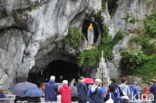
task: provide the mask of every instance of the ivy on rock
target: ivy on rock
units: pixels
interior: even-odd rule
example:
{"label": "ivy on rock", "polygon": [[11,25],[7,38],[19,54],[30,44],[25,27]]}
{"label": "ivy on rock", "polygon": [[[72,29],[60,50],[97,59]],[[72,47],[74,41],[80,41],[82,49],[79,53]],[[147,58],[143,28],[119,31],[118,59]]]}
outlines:
{"label": "ivy on rock", "polygon": [[65,44],[71,45],[75,48],[79,50],[81,46],[82,40],[82,34],[79,29],[78,27],[72,27],[74,28],[70,27],[69,27],[68,31],[68,35],[66,36],[64,40]]}
{"label": "ivy on rock", "polygon": [[104,52],[104,56],[106,59],[107,60],[111,58],[112,52],[114,45],[118,43],[119,41],[123,39],[123,32],[120,30],[118,31],[113,39],[112,38],[109,34],[109,31],[108,26],[104,25],[104,31],[101,36],[101,42],[99,46],[95,49],[91,50],[87,50],[79,53],[78,58],[78,65],[81,66],[91,66],[98,65],[99,61],[100,61],[101,53],[102,49]]}
{"label": "ivy on rock", "polygon": [[139,45],[141,48],[137,54],[133,53],[133,52],[131,49],[130,51],[125,49],[121,51],[121,55],[122,57],[120,61],[120,67],[119,67],[123,73],[121,74],[128,75],[137,75],[142,77],[146,76],[146,80],[150,80],[155,76],[156,66],[156,40],[156,13],[154,13],[152,14],[146,18],[144,25],[145,23],[145,25],[144,29],[136,30],[136,32],[134,32],[138,35],[132,37],[129,41],[131,44],[134,43],[137,45]]}

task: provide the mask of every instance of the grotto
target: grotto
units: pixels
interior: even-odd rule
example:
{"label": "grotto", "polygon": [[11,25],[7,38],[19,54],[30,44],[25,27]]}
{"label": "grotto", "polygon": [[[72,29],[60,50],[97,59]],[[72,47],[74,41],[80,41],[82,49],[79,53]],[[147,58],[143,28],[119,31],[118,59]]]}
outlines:
{"label": "grotto", "polygon": [[46,68],[41,70],[37,73],[34,73],[30,72],[28,77],[29,81],[33,82],[37,84],[39,82],[47,82],[45,81],[49,80],[50,76],[53,75],[57,78],[56,79],[55,81],[60,83],[59,78],[62,74],[64,80],[68,80],[70,82],[73,78],[77,80],[79,76],[82,71],[82,69],[80,69],[77,65],[77,64],[70,62],[69,62],[62,60],[57,60],[50,62],[46,67]]}

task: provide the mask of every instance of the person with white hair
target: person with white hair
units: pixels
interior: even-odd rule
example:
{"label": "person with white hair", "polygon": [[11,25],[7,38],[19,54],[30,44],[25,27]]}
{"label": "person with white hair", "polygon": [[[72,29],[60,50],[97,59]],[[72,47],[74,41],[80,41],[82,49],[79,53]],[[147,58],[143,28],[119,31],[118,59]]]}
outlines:
{"label": "person with white hair", "polygon": [[51,76],[49,82],[45,84],[45,100],[46,102],[51,101],[57,101],[58,85],[55,83],[55,76]]}
{"label": "person with white hair", "polygon": [[63,80],[63,85],[60,89],[59,92],[61,95],[61,103],[71,103],[71,89],[68,85],[68,81],[67,80]]}
{"label": "person with white hair", "polygon": [[104,92],[105,92],[103,88],[101,88],[102,81],[100,81],[102,80],[98,78],[96,79],[95,80],[95,84],[91,86],[90,90],[88,92],[90,93],[88,93],[90,100],[89,98],[90,101],[88,102],[93,103],[103,103],[104,99]]}

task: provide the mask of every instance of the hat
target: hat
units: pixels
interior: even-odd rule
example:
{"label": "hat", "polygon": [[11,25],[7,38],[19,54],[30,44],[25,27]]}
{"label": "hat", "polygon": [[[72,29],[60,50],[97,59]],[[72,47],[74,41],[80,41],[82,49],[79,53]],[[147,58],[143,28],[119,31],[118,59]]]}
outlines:
{"label": "hat", "polygon": [[55,76],[52,75],[50,78],[50,80],[55,80]]}
{"label": "hat", "polygon": [[152,79],[151,82],[156,83],[156,79]]}
{"label": "hat", "polygon": [[95,82],[100,83],[102,82],[101,79],[97,78],[96,80],[95,78]]}

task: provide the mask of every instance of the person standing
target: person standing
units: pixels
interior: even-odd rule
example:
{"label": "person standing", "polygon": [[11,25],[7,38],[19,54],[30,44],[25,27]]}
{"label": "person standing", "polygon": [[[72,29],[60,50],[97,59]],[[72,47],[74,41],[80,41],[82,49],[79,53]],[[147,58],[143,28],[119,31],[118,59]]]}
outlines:
{"label": "person standing", "polygon": [[2,86],[0,86],[0,98],[7,98],[6,94],[5,94]]}
{"label": "person standing", "polygon": [[154,102],[152,103],[156,103],[156,80],[154,78],[152,81],[153,84],[151,86],[149,91],[154,95]]}
{"label": "person standing", "polygon": [[87,87],[85,83],[84,82],[84,78],[85,80],[84,76],[80,76],[79,81],[76,86],[77,87],[78,99],[78,103],[87,103]]}
{"label": "person standing", "polygon": [[[111,93],[115,94],[111,97],[115,96],[116,100],[116,103],[120,103],[121,99],[121,96],[123,96],[123,93],[121,89],[118,84],[117,84],[115,79],[113,78],[110,79],[111,83],[109,86],[111,88],[109,88]],[[114,90],[114,91],[113,92],[113,90]]]}
{"label": "person standing", "polygon": [[63,80],[63,85],[60,89],[59,92],[61,95],[61,103],[71,103],[71,89],[68,85],[68,81],[67,80]]}
{"label": "person standing", "polygon": [[95,81],[95,84],[90,87],[89,94],[88,96],[90,97],[90,103],[103,103],[104,99],[104,92],[105,92],[103,88],[100,87],[102,82],[101,79],[97,78]]}
{"label": "person standing", "polygon": [[108,90],[108,92],[105,98],[104,99],[105,102],[109,102],[107,101],[111,98],[113,101],[113,103],[120,103],[120,100],[119,102],[117,96],[115,96],[116,94],[115,93],[115,89],[113,85],[109,85]]}
{"label": "person standing", "polygon": [[123,91],[123,95],[125,95],[121,97],[121,103],[128,103],[129,101],[130,94],[130,90],[127,84],[127,79],[126,78],[122,78],[121,81],[122,84],[119,85],[122,91]]}
{"label": "person standing", "polygon": [[60,76],[57,82],[60,83],[62,83],[64,78],[63,75],[60,75]]}
{"label": "person standing", "polygon": [[50,79],[50,81],[49,82],[45,84],[45,99],[46,103],[48,101],[57,101],[58,85],[55,83],[55,76],[51,76]]}
{"label": "person standing", "polygon": [[137,87],[138,83],[137,81],[134,81],[134,85],[129,85],[130,91],[130,98],[131,100],[135,100],[139,98],[139,91]]}

